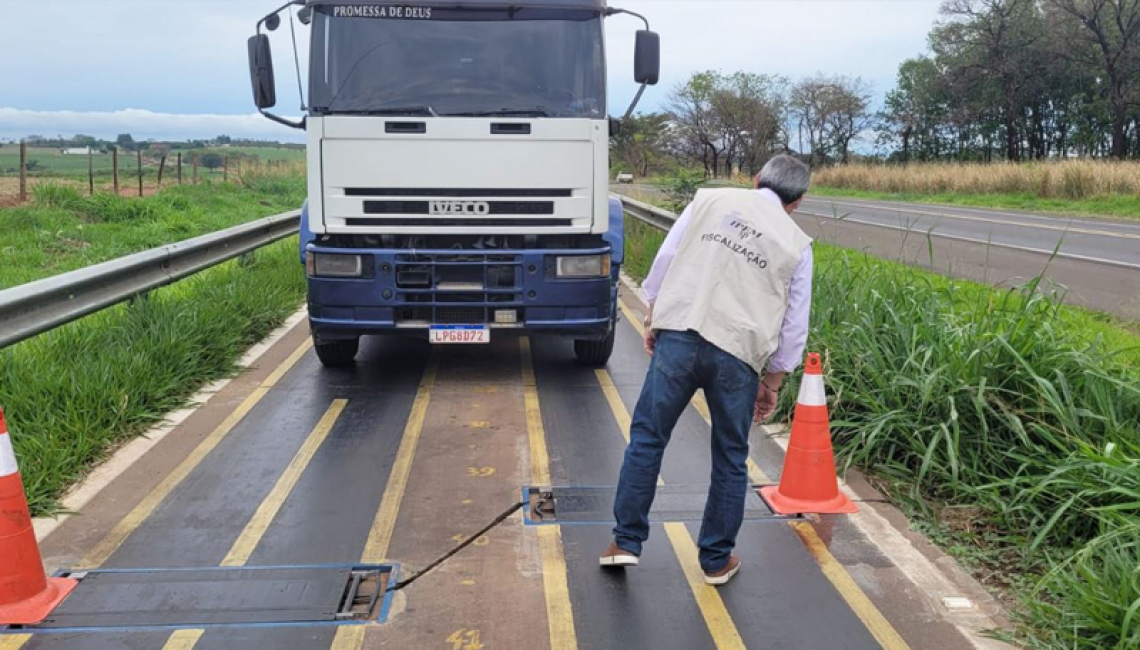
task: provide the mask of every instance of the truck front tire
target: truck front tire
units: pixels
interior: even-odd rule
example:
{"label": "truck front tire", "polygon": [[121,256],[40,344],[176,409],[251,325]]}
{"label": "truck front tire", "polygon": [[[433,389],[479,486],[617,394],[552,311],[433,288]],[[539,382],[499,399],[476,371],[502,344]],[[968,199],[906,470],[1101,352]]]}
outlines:
{"label": "truck front tire", "polygon": [[324,366],[332,368],[346,367],[353,365],[359,346],[359,338],[336,340],[323,342],[318,340],[314,336],[314,348],[319,359]]}
{"label": "truck front tire", "polygon": [[605,339],[593,340],[587,340],[579,339],[574,341],[574,350],[579,363],[586,366],[597,367],[605,366],[612,354],[615,342],[616,328],[612,327]]}

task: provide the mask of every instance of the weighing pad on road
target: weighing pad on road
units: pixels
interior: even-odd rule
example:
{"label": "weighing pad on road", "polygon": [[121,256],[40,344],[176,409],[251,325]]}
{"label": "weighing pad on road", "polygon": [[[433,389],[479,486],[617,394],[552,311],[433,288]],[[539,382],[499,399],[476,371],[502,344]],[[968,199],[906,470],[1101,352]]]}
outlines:
{"label": "weighing pad on road", "polygon": [[301,566],[229,567],[154,569],[109,569],[59,574],[80,580],[74,592],[41,624],[20,630],[26,632],[56,632],[97,629],[194,628],[217,626],[374,623],[386,612],[390,587],[394,584],[395,567],[388,565],[317,565]]}
{"label": "weighing pad on road", "polygon": [[[540,487],[523,487],[523,497],[526,523],[530,525],[557,524],[612,524],[616,487],[586,486]],[[704,486],[659,485],[649,515],[650,523],[702,521],[708,488]],[[758,492],[760,485],[746,491],[744,521],[783,521],[802,518],[798,515],[792,516],[778,515],[770,509]]]}

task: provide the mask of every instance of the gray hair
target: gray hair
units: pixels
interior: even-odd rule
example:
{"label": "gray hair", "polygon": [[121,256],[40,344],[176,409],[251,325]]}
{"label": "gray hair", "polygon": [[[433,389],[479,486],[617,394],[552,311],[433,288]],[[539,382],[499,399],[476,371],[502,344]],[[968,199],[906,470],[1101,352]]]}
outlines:
{"label": "gray hair", "polygon": [[764,188],[772,190],[780,199],[785,206],[790,205],[804,196],[810,186],[810,169],[802,162],[787,154],[781,154],[772,158],[764,165],[757,178],[757,188]]}

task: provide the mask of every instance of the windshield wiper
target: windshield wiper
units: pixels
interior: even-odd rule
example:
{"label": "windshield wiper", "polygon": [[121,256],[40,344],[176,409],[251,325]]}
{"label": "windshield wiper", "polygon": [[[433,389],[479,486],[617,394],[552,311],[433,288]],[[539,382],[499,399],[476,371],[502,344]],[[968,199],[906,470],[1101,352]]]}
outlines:
{"label": "windshield wiper", "polygon": [[504,108],[495,110],[475,111],[452,113],[447,114],[444,116],[469,116],[473,117],[492,116],[516,116],[551,117],[552,113],[547,108],[540,106],[529,108]]}
{"label": "windshield wiper", "polygon": [[426,114],[436,118],[440,115],[429,105],[410,105],[412,106],[359,110],[353,110],[345,111],[339,110],[334,112],[340,114],[367,115],[417,115]]}

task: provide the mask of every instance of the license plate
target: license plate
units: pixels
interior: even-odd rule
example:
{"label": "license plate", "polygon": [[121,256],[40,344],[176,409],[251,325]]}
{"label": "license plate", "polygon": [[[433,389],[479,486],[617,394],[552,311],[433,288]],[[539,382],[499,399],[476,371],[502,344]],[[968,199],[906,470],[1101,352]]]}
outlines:
{"label": "license plate", "polygon": [[490,342],[490,329],[482,325],[453,325],[451,326],[431,326],[429,330],[429,341],[434,344],[486,344]]}

